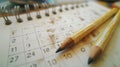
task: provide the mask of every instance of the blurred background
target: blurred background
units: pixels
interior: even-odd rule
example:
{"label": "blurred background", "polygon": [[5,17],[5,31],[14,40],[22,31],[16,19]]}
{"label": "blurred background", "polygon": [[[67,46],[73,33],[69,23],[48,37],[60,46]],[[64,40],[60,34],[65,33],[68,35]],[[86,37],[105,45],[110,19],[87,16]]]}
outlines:
{"label": "blurred background", "polygon": [[4,12],[7,12],[12,9],[15,7],[13,6],[19,5],[21,8],[24,7],[25,4],[28,4],[33,6],[33,3],[40,3],[38,4],[46,3],[52,5],[57,5],[69,3],[75,3],[82,2],[95,1],[102,3],[103,5],[107,5],[109,7],[120,7],[120,0],[0,0],[0,9],[2,10],[3,9],[8,10]]}

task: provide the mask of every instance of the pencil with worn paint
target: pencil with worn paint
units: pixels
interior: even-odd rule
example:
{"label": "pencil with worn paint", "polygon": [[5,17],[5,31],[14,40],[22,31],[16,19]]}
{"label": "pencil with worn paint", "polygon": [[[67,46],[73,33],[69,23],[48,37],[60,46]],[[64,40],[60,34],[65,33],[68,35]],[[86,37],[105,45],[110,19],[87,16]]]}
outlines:
{"label": "pencil with worn paint", "polygon": [[78,43],[81,39],[87,35],[92,31],[98,27],[111,17],[114,15],[115,15],[115,13],[119,10],[116,8],[114,8],[112,9],[100,18],[95,21],[87,26],[87,27],[77,32],[66,39],[57,50],[56,53],[70,47]]}
{"label": "pencil with worn paint", "polygon": [[97,39],[95,43],[92,45],[94,45],[90,53],[89,59],[88,60],[88,64],[92,63],[96,58],[97,60],[98,55],[99,57],[100,55],[104,50],[107,45],[108,41],[110,40],[112,35],[115,30],[115,29],[118,24],[119,21],[120,23],[120,9],[115,16],[116,17],[111,18],[111,20],[107,26],[106,27],[103,33],[100,33],[100,34]]}

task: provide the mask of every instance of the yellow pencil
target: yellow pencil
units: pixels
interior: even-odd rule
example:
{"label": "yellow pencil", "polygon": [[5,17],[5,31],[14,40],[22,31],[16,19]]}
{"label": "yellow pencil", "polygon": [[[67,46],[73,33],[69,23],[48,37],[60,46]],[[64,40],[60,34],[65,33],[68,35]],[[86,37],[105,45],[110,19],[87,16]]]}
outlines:
{"label": "yellow pencil", "polygon": [[113,19],[112,17],[112,19],[109,23],[105,29],[103,33],[100,34],[98,38],[94,44],[93,48],[92,49],[88,60],[88,64],[92,63],[104,50],[105,46],[107,46],[107,44],[111,37],[113,33],[113,32],[118,24],[119,21],[120,23],[120,9],[115,16]]}
{"label": "yellow pencil", "polygon": [[111,17],[116,14],[116,12],[119,10],[116,8],[114,8],[112,9],[103,16],[92,23],[85,28],[77,32],[66,39],[57,50],[56,53],[65,49],[76,44],[77,43],[84,37],[90,33],[92,31],[98,27]]}

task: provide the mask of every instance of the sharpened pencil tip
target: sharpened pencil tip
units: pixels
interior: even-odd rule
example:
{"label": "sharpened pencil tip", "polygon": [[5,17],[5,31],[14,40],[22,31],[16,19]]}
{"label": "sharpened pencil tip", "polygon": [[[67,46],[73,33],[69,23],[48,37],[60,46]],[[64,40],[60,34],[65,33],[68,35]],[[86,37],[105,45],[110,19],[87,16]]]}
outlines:
{"label": "sharpened pencil tip", "polygon": [[91,58],[88,59],[88,64],[91,64],[93,61],[93,59]]}
{"label": "sharpened pencil tip", "polygon": [[57,53],[63,50],[64,49],[58,48],[56,52]]}

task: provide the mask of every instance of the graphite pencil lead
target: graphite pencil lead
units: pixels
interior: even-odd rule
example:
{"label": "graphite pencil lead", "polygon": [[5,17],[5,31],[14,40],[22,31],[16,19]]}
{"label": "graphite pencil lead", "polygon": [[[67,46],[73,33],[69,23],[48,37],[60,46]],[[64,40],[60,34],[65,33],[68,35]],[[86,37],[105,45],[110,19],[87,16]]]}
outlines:
{"label": "graphite pencil lead", "polygon": [[57,53],[63,50],[62,48],[58,48],[56,52]]}
{"label": "graphite pencil lead", "polygon": [[93,59],[91,58],[88,59],[88,64],[92,63],[93,61]]}

